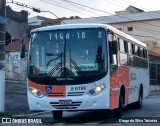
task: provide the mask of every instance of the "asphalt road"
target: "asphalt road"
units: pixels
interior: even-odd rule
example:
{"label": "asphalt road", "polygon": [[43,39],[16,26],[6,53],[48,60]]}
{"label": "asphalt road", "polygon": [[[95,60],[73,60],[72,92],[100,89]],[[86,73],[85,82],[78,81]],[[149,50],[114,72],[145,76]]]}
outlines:
{"label": "asphalt road", "polygon": [[[29,126],[36,125],[59,125],[65,125],[74,126],[72,125],[80,126],[84,125],[85,126],[90,126],[94,125],[99,126],[106,126],[104,125],[111,126],[109,125],[119,126],[128,125],[128,123],[123,123],[119,122],[121,121],[125,122],[131,119],[135,120],[136,119],[143,120],[144,122],[144,118],[155,119],[156,121],[157,117],[156,119],[157,116],[160,122],[160,98],[148,98],[144,100],[143,108],[140,110],[136,110],[129,108],[129,107],[124,110],[124,113],[121,119],[124,119],[122,120],[116,119],[106,111],[96,112],[64,112],[62,120],[54,120],[53,121],[51,112],[43,113],[39,113],[34,115],[30,115],[28,114],[33,113],[29,111],[26,93],[26,84],[24,83],[8,83],[7,81],[6,86],[6,99],[5,103],[6,111],[13,115],[29,115],[28,118],[35,118],[42,119],[42,124],[23,124],[24,125],[31,125]],[[160,123],[129,123],[131,125],[142,125],[146,126],[153,125],[159,126],[160,124]],[[13,125],[23,125],[19,124],[15,123],[17,124],[11,124]],[[106,117],[102,116],[100,115],[106,115]],[[10,125],[10,124],[4,124],[6,125]],[[4,125],[2,124],[0,124],[0,125]],[[23,117],[26,118],[28,117]]]}
{"label": "asphalt road", "polygon": [[27,87],[26,83],[22,82],[10,82],[6,81],[5,84],[5,112],[7,112],[12,115],[13,115],[29,114],[30,113],[28,105],[27,96]]}
{"label": "asphalt road", "polygon": [[[154,119],[160,122],[160,102],[160,98],[156,98],[152,99],[153,98],[148,98],[144,100],[144,102],[143,106],[141,110],[136,110],[130,107],[127,107],[124,111],[122,118],[120,119],[113,118],[112,114],[109,114],[109,113],[105,111],[99,112],[64,112],[62,120],[54,120],[50,117],[52,117],[52,114],[50,113],[33,116],[31,117],[39,117],[43,119],[49,118],[47,123],[46,121],[45,124],[52,125],[95,125],[99,126],[104,125],[115,125],[119,126],[126,125],[126,122],[129,121],[130,123],[128,124],[133,125],[155,125],[160,125],[160,123],[139,123],[142,121],[145,122],[150,121],[150,122]],[[131,121],[131,119],[138,123],[131,123]],[[106,117],[102,116],[102,115],[106,114]],[[149,120],[144,120],[147,119]],[[159,118],[157,118],[158,116]]]}

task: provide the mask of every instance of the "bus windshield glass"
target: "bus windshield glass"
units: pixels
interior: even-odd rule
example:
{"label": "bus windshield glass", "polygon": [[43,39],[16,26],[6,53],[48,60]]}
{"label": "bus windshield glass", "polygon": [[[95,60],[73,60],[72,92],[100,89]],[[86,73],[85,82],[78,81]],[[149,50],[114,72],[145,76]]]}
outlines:
{"label": "bus windshield glass", "polygon": [[106,41],[107,39],[105,30],[101,28],[97,29],[96,28],[92,29],[78,29],[56,30],[46,31],[36,32],[32,33],[30,47],[29,57],[28,68],[28,72],[29,76],[41,76],[54,77],[52,78],[59,77],[64,77],[62,78],[68,77],[72,78],[85,76],[85,77],[90,76],[104,74],[107,70],[107,60]]}

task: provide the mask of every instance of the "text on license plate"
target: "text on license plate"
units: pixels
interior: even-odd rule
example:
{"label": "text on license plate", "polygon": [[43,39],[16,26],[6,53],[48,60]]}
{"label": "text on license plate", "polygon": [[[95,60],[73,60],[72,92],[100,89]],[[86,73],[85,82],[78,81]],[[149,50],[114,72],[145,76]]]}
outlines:
{"label": "text on license plate", "polygon": [[68,105],[72,104],[72,100],[59,100],[59,104],[64,105]]}

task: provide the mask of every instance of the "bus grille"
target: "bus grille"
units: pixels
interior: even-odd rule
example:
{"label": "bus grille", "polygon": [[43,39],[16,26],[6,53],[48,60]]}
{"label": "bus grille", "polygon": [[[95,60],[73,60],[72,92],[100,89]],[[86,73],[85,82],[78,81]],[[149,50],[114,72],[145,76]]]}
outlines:
{"label": "bus grille", "polygon": [[62,93],[47,93],[47,96],[50,97],[63,97],[65,95]]}
{"label": "bus grille", "polygon": [[67,96],[81,96],[86,92],[68,92]]}
{"label": "bus grille", "polygon": [[68,105],[61,105],[57,102],[50,102],[50,103],[52,106],[53,107],[56,109],[74,109],[78,108],[81,104],[83,102],[72,102],[72,104]]}

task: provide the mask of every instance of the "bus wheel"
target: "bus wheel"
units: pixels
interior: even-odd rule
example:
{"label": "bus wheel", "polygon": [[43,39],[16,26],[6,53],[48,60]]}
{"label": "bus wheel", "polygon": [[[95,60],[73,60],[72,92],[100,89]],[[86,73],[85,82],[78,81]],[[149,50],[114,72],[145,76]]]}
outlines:
{"label": "bus wheel", "polygon": [[62,111],[52,111],[53,119],[57,120],[62,119]]}
{"label": "bus wheel", "polygon": [[138,101],[134,104],[136,109],[141,109],[143,102],[143,91],[142,86],[139,91]]}
{"label": "bus wheel", "polygon": [[122,92],[120,92],[119,101],[119,107],[117,109],[113,110],[114,117],[117,118],[121,118],[123,110],[123,99]]}

